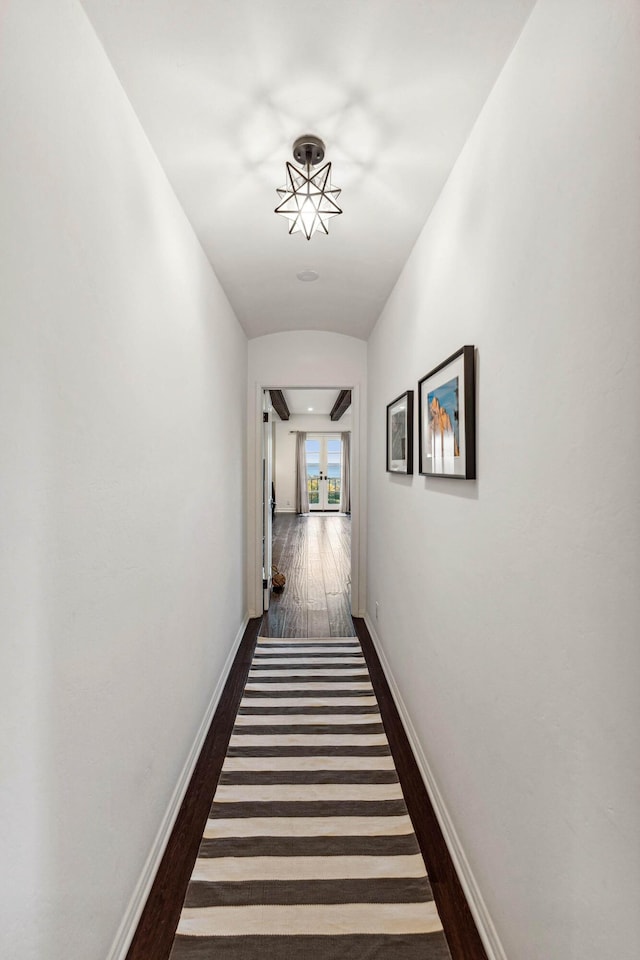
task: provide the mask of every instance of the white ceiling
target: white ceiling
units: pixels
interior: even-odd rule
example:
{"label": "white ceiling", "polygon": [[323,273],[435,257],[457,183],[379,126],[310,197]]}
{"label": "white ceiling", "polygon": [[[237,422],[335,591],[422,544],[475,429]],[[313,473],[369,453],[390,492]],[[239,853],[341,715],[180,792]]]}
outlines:
{"label": "white ceiling", "polygon": [[[294,329],[330,330],[367,338],[492,86],[536,0],[152,0],[83,0],[84,6],[138,116],[248,336]],[[330,221],[329,236],[288,236],[286,221],[273,213],[294,139],[307,132],[324,138],[344,214]],[[321,277],[311,284],[298,281],[296,272],[315,269]]]}
{"label": "white ceiling", "polygon": [[291,414],[296,415],[321,415],[328,416],[331,412],[340,392],[335,389],[316,389],[288,388],[283,391]]}

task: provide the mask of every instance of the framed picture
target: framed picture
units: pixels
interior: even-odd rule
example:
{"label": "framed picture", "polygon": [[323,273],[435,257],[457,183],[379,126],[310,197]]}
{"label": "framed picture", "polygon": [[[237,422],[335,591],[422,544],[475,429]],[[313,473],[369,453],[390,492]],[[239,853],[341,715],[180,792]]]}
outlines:
{"label": "framed picture", "polygon": [[431,371],[418,382],[419,416],[419,471],[421,475],[450,478],[476,479],[475,430],[475,347],[467,344]]}
{"label": "framed picture", "polygon": [[386,468],[388,472],[407,474],[413,474],[413,428],[414,390],[408,390],[387,406],[387,445]]}

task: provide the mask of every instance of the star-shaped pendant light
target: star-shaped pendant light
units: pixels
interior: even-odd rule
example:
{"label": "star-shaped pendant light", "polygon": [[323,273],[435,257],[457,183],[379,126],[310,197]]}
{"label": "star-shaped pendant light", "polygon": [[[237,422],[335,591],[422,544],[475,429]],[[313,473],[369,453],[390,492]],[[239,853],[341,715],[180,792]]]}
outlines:
{"label": "star-shaped pendant light", "polygon": [[319,230],[328,235],[327,221],[332,217],[343,213],[336,202],[341,190],[331,186],[331,162],[327,163],[314,173],[313,168],[324,159],[324,144],[316,137],[307,135],[300,138],[294,143],[293,158],[304,167],[304,171],[287,162],[287,185],[276,190],[283,201],[275,208],[275,212],[285,217],[290,223],[289,234],[303,233],[308,241]]}

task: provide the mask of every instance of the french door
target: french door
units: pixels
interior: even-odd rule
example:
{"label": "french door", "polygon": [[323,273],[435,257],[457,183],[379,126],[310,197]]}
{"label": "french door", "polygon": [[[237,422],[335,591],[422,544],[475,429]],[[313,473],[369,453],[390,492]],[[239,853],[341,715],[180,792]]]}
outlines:
{"label": "french door", "polygon": [[342,461],[342,445],[340,435],[317,435],[309,434],[306,441],[307,486],[310,512],[338,512],[340,508]]}

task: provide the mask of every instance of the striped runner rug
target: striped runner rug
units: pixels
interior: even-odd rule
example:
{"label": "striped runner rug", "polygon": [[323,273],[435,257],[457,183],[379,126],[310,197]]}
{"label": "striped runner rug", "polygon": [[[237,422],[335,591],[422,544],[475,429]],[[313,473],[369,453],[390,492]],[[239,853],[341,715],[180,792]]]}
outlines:
{"label": "striped runner rug", "polygon": [[170,960],[420,960],[451,960],[423,861],[404,800],[361,646],[357,638],[301,639],[259,637],[174,941]]}

